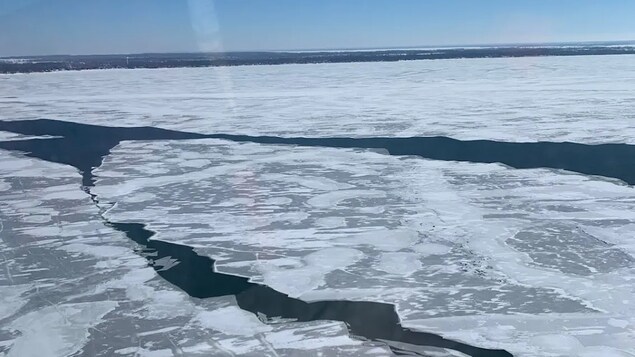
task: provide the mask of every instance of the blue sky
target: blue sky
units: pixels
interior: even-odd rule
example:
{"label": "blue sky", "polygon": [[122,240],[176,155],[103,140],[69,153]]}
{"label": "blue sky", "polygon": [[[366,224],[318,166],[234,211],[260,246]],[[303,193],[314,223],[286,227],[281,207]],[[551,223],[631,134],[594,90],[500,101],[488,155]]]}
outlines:
{"label": "blue sky", "polygon": [[635,40],[635,1],[630,0],[341,0],[81,0],[0,0],[0,56],[52,54],[75,54],[260,50],[391,47],[406,46],[621,40]]}

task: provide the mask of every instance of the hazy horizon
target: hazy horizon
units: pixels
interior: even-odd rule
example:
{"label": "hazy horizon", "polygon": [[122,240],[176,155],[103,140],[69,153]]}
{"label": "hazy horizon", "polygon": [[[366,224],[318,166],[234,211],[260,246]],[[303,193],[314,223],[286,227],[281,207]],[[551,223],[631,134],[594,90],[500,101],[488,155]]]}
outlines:
{"label": "hazy horizon", "polygon": [[388,46],[368,47],[346,48],[313,48],[291,49],[278,49],[244,50],[210,51],[166,52],[139,52],[117,53],[67,53],[45,54],[14,55],[0,56],[0,58],[6,59],[15,58],[38,57],[73,56],[100,56],[149,55],[154,54],[159,55],[182,54],[212,54],[235,53],[261,53],[308,52],[327,52],[348,51],[353,52],[360,51],[377,51],[404,50],[430,49],[473,48],[515,47],[534,46],[546,47],[555,46],[579,45],[600,46],[604,45],[608,46],[613,45],[635,46],[635,39],[631,40],[582,41],[535,42],[499,43],[450,44],[426,45],[404,46]]}

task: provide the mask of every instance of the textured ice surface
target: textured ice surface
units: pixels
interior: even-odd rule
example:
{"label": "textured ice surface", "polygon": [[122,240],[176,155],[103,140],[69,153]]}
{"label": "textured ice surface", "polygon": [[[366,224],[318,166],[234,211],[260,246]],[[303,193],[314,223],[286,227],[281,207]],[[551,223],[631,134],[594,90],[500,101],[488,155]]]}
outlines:
{"label": "textured ice surface", "polygon": [[[635,247],[630,234],[635,224],[635,190],[615,182],[547,169],[517,170],[500,165],[446,162],[391,156],[361,150],[275,146],[207,140],[162,142],[127,142],[119,144],[96,172],[99,178],[94,191],[103,202],[117,203],[106,215],[115,222],[146,222],[157,234],[154,238],[194,246],[198,252],[215,258],[220,271],[246,276],[304,300],[334,299],[371,300],[394,303],[405,325],[432,331],[475,345],[506,349],[524,356],[583,355],[601,347],[632,354],[635,335]],[[207,165],[199,167],[180,165],[184,160],[209,160]],[[553,344],[560,334],[567,343]],[[152,174],[144,173],[144,167],[152,167]]]}
{"label": "textured ice surface", "polygon": [[419,136],[442,135],[463,139],[493,139],[509,141],[574,141],[588,143],[615,142],[635,142],[635,55],[615,56],[543,57],[361,63],[132,70],[72,71],[23,75],[0,75],[0,119],[60,119],[92,124],[129,126],[147,125],[200,132],[224,132],[236,134],[266,134],[286,136]]}
{"label": "textured ice surface", "polygon": [[[498,165],[455,163],[393,157],[366,151],[240,144],[207,140],[186,142],[125,142],[116,148],[100,170],[96,191],[112,221],[148,223],[158,238],[192,246],[200,253],[216,258],[220,271],[243,275],[305,300],[336,299],[394,302],[405,325],[485,347],[504,348],[521,356],[635,356],[634,190],[619,183],[552,170],[514,170]],[[51,118],[101,125],[152,126],[198,132],[288,136],[418,136],[441,135],[464,139],[635,143],[635,58],[631,56],[491,59],[141,70],[119,70],[0,75],[0,120]],[[27,356],[37,343],[52,346],[39,354],[171,356],[176,355],[315,355],[388,354],[386,348],[350,338],[343,324],[331,322],[264,324],[239,308],[232,298],[193,299],[158,277],[125,236],[104,225],[97,208],[79,188],[79,175],[74,169],[0,151],[0,353]],[[0,140],[22,140],[28,137],[0,132]]]}
{"label": "textured ice surface", "polygon": [[105,226],[98,209],[80,189],[80,176],[73,168],[0,151],[0,302],[0,353],[9,356],[155,356],[192,355],[211,356],[242,355],[280,355],[299,356],[314,355],[389,354],[387,347],[352,339],[343,324],[338,322],[323,322],[265,325],[254,315],[239,309],[232,297],[194,299],[160,278],[134,250],[137,246],[121,233]]}
{"label": "textured ice surface", "polygon": [[69,304],[58,304],[40,309],[21,316],[11,323],[9,328],[20,332],[20,336],[13,343],[6,356],[24,357],[37,356],[63,356],[73,354],[82,348],[89,336],[89,329],[98,323],[105,315],[116,307],[117,303],[113,301],[102,301],[100,302],[88,302]]}

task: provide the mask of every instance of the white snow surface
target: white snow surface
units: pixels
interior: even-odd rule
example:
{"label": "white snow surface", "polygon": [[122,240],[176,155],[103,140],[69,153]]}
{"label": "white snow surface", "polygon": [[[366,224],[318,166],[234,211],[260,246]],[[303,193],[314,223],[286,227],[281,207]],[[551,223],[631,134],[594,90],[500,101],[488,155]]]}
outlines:
{"label": "white snow surface", "polygon": [[420,61],[199,68],[74,71],[20,75],[0,75],[0,119],[55,119],[114,126],[135,126],[146,125],[199,132],[291,136],[427,136],[442,135],[462,139],[489,139],[507,141],[572,141],[586,143],[622,142],[635,144],[635,55],[612,56],[532,57],[520,58],[428,60]]}
{"label": "white snow surface", "polygon": [[[350,338],[342,322],[266,324],[241,309],[231,297],[196,300],[160,278],[124,235],[105,225],[99,213],[116,222],[146,223],[159,239],[187,245],[217,260],[217,270],[246,277],[307,301],[343,299],[394,303],[404,325],[483,347],[504,348],[519,356],[635,356],[635,190],[618,182],[548,169],[516,170],[501,165],[447,162],[395,157],[369,151],[230,143],[222,140],[122,142],[96,171],[99,208],[80,190],[77,170],[0,150],[0,284],[0,346],[7,355],[30,355],[38,343],[51,346],[45,353],[60,355],[86,351],[105,343],[113,348],[96,355],[208,355],[219,353],[242,355],[316,355],[388,354],[385,348]],[[635,55],[487,59],[140,70],[110,70],[0,75],[0,120],[47,118],[111,126],[150,126],[195,132],[285,136],[393,137],[442,135],[460,139],[635,144]],[[28,136],[0,132],[0,140],[23,140]]]}
{"label": "white snow surface", "polygon": [[[261,145],[207,140],[156,142],[126,142],[116,147],[96,173],[99,178],[94,191],[103,202],[117,202],[107,215],[112,221],[143,222],[158,233],[154,238],[196,247],[196,252],[214,257],[219,271],[250,277],[282,292],[308,301],[330,299],[368,300],[395,303],[404,325],[485,347],[504,348],[520,356],[583,356],[601,348],[626,356],[635,353],[632,342],[635,336],[635,248],[630,233],[635,225],[635,190],[616,181],[546,169],[516,170],[502,165],[447,162],[391,156],[364,150]],[[209,160],[208,166],[194,168],[172,163],[197,154]],[[325,179],[323,184],[306,184],[306,177]],[[152,167],[163,174],[143,174],[145,166]],[[145,196],[145,201],[127,198]],[[553,344],[561,336],[563,343]]]}
{"label": "white snow surface", "polygon": [[[0,253],[2,268],[0,272],[0,348],[5,356],[60,356],[79,355],[102,356],[121,355],[125,356],[220,355],[277,355],[281,356],[314,355],[344,355],[374,353],[389,354],[387,348],[364,344],[350,337],[343,323],[327,321],[270,325],[265,324],[252,314],[239,308],[232,297],[194,299],[161,278],[135,250],[139,248],[122,234],[105,225],[99,214],[99,210],[80,189],[80,177],[74,168],[0,151],[0,176],[3,187],[0,191]],[[287,341],[280,341],[286,336],[295,336]]]}

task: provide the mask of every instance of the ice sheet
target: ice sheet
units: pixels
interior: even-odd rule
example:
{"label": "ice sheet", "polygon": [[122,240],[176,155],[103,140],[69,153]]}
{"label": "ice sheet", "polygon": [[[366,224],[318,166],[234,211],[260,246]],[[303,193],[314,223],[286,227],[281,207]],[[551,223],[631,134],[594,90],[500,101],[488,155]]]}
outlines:
{"label": "ice sheet", "polygon": [[[198,252],[216,258],[221,271],[245,276],[307,300],[334,299],[370,300],[395,303],[404,324],[484,347],[503,348],[522,356],[634,356],[635,324],[634,209],[633,189],[614,182],[551,170],[514,170],[498,165],[438,162],[363,151],[240,144],[209,140],[193,142],[123,142],[99,171],[97,193],[111,220],[148,224],[163,239],[195,247]],[[395,136],[442,135],[463,139],[635,143],[635,65],[634,56],[585,56],[396,62],[140,70],[117,70],[0,75],[0,120],[52,118],[92,124],[159,127],[197,132],[287,136]],[[387,349],[350,340],[342,324],[327,322],[268,326],[242,312],[231,298],[195,300],[160,279],[125,236],[104,225],[98,210],[80,189],[76,170],[0,151],[0,249],[2,256],[0,348],[5,353],[26,354],[31,343],[49,336],[51,345],[89,355],[104,344],[111,347],[93,355],[172,355],[175,348],[184,354],[240,353],[249,354],[387,354]],[[43,328],[32,330],[24,321],[35,318],[58,323],[50,307],[73,313],[86,310],[80,323],[47,335]],[[259,332],[256,338],[237,333],[236,321]],[[0,132],[0,140],[22,140],[30,137]]]}
{"label": "ice sheet", "polygon": [[[245,276],[306,300],[337,299],[369,300],[395,303],[405,325],[429,330],[479,346],[505,349],[524,356],[558,356],[560,346],[551,345],[554,335],[563,335],[563,341],[572,341],[569,353],[584,354],[597,348],[631,354],[635,322],[635,247],[628,233],[635,222],[634,189],[614,181],[545,169],[517,170],[496,164],[472,164],[396,157],[363,150],[269,146],[213,140],[162,142],[126,142],[118,146],[96,172],[99,178],[94,192],[104,201],[117,203],[106,215],[115,221],[148,223],[158,239],[189,245],[217,260],[218,270]],[[194,160],[197,154],[211,162],[202,168],[177,167],[169,163],[184,156]],[[582,331],[571,331],[570,318],[588,326]],[[142,175],[145,166],[158,168],[166,173]],[[324,178],[326,183],[306,185],[305,177]],[[127,198],[145,194],[150,199],[140,202]]]}
{"label": "ice sheet", "polygon": [[[341,322],[323,322],[265,325],[255,315],[239,309],[234,299],[230,297],[195,299],[161,279],[145,260],[134,251],[139,248],[121,233],[105,225],[99,214],[99,210],[79,187],[81,178],[74,168],[0,151],[0,177],[6,188],[0,192],[0,351],[6,356],[106,356],[115,355],[130,356],[201,355],[206,356],[241,352],[248,355],[332,355],[364,354],[368,351],[388,355],[387,347],[368,344],[352,339]],[[297,339],[281,343],[281,336],[292,336]],[[248,326],[252,329],[247,335],[244,329]]]}
{"label": "ice sheet", "polygon": [[[198,132],[290,136],[424,136],[442,135],[463,139],[488,139],[508,141],[573,141],[587,143],[618,142],[635,143],[635,65],[635,57],[631,55],[616,56],[594,56],[435,60],[421,61],[200,68],[113,70],[0,75],[0,119],[60,119],[92,124],[130,126],[154,126]],[[202,165],[200,161],[188,161],[189,165]]]}
{"label": "ice sheet", "polygon": [[47,307],[21,316],[11,324],[10,328],[20,331],[21,335],[14,342],[7,355],[11,357],[51,356],[52,357],[70,355],[81,349],[89,336],[89,329],[99,322],[102,317],[116,307],[116,302],[89,302],[91,303],[65,304]]}

